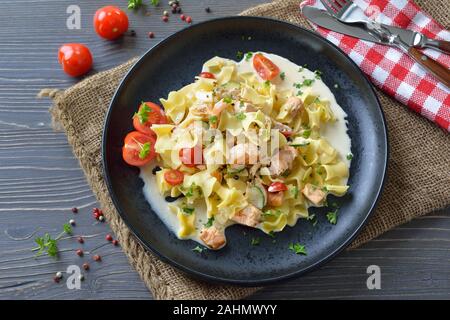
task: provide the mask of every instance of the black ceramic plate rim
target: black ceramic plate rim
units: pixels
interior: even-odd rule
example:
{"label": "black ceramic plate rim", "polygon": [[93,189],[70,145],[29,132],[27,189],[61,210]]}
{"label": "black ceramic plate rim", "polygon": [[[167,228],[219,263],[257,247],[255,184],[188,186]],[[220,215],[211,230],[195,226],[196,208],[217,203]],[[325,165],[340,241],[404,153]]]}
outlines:
{"label": "black ceramic plate rim", "polygon": [[[378,202],[386,180],[389,154],[389,142],[385,116],[380,104],[379,99],[372,84],[367,77],[353,61],[338,47],[328,40],[311,31],[290,23],[272,18],[249,16],[232,16],[213,19],[198,23],[181,30],[167,37],[159,42],[142,55],[124,76],[114,94],[109,105],[104,123],[102,138],[102,161],[104,178],[113,203],[120,216],[133,235],[145,249],[150,251],[163,261],[190,275],[201,280],[205,280],[210,282],[246,286],[259,286],[272,284],[299,276],[317,268],[330,260],[348,246],[361,230],[374,210]],[[180,33],[187,32],[193,29],[201,27],[209,23],[214,22],[228,20],[244,20],[258,20],[263,22],[269,22],[283,24],[297,28],[303,32],[307,32],[316,39],[330,46],[341,54],[348,63],[352,65],[359,73],[371,89],[381,116],[385,139],[385,155],[383,167],[382,180],[376,193],[376,197],[361,223],[357,226],[352,234],[337,248],[325,257],[308,266],[293,272],[279,276],[256,280],[244,280],[225,278],[204,273],[198,271],[185,266],[166,256],[141,239],[122,211],[120,204],[114,192],[109,175],[108,165],[106,159],[106,144],[109,124],[114,101],[130,76],[140,65],[148,54],[152,51],[157,49],[168,42]]]}

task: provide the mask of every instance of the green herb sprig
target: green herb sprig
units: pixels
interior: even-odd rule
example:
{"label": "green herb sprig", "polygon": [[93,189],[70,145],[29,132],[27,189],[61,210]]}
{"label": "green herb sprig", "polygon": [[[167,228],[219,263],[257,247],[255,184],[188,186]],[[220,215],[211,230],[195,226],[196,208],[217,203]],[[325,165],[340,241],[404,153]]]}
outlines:
{"label": "green herb sprig", "polygon": [[296,255],[297,254],[307,255],[306,247],[305,246],[298,243],[291,243],[289,246],[289,250],[293,251]]}
{"label": "green herb sprig", "polygon": [[69,223],[63,225],[63,230],[56,238],[52,238],[49,233],[45,233],[43,237],[38,237],[34,239],[38,247],[32,249],[32,251],[37,251],[36,256],[39,256],[45,252],[52,257],[57,258],[59,249],[58,248],[58,242],[64,234],[71,235],[72,233],[72,229]]}

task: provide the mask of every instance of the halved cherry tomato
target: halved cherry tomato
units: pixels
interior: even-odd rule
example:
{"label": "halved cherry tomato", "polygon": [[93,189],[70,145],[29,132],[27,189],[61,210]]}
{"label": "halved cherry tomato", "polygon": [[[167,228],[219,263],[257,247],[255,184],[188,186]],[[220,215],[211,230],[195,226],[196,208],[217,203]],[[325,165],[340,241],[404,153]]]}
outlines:
{"label": "halved cherry tomato", "polygon": [[181,171],[173,169],[169,170],[164,173],[164,178],[166,181],[168,183],[173,186],[174,186],[178,185],[182,183],[184,179],[184,175]]}
{"label": "halved cherry tomato", "polygon": [[156,155],[154,147],[156,141],[154,137],[146,135],[140,132],[136,131],[132,131],[125,137],[124,144],[122,151],[123,158],[126,163],[133,166],[142,166],[154,159]]}
{"label": "halved cherry tomato", "polygon": [[273,182],[268,188],[268,192],[273,192],[286,191],[288,189],[287,187],[284,183],[280,182]]}
{"label": "halved cherry tomato", "polygon": [[213,74],[209,72],[201,72],[199,75],[199,77],[207,78],[211,79],[215,79],[215,78],[214,74]]}
{"label": "halved cherry tomato", "polygon": [[154,136],[155,135],[153,131],[150,127],[154,124],[163,124],[167,123],[167,118],[163,110],[158,105],[151,102],[145,102],[140,105],[138,112],[133,116],[133,125],[136,130],[141,132],[145,134]]}
{"label": "halved cherry tomato", "polygon": [[256,71],[262,79],[267,80],[271,80],[275,78],[280,73],[280,69],[269,59],[263,55],[259,53],[254,55],[253,62],[253,66]]}
{"label": "halved cherry tomato", "polygon": [[129,22],[126,13],[119,8],[115,6],[106,6],[97,10],[94,16],[94,20],[93,21],[96,32],[101,37],[109,40],[113,40],[119,37],[128,30]]}
{"label": "halved cherry tomato", "polygon": [[77,77],[82,75],[88,72],[92,68],[93,60],[92,55],[89,49],[85,46],[81,44],[75,43],[68,43],[70,44],[65,44],[60,47],[58,53],[58,60],[62,67],[65,73],[73,77]]}
{"label": "halved cherry tomato", "polygon": [[203,164],[203,151],[202,147],[199,145],[192,148],[184,148],[180,149],[179,154],[180,159],[183,164],[188,167],[194,167],[199,164]]}
{"label": "halved cherry tomato", "polygon": [[288,130],[280,130],[281,134],[282,134],[287,138],[291,136],[292,136],[293,132]]}

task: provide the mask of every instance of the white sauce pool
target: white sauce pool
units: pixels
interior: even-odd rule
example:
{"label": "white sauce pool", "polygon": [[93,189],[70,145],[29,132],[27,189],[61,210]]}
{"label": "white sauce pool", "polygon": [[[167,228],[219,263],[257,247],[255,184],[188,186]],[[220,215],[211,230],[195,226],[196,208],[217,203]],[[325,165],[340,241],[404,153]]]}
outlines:
{"label": "white sauce pool", "polygon": [[[347,159],[347,155],[351,153],[351,140],[347,133],[347,125],[346,114],[343,109],[339,106],[331,90],[319,79],[315,79],[315,73],[303,67],[299,72],[300,66],[280,56],[273,54],[261,52],[280,68],[280,72],[284,72],[285,76],[284,81],[278,77],[271,82],[281,89],[290,89],[295,90],[293,84],[302,82],[306,79],[313,79],[315,80],[309,88],[312,95],[316,95],[322,100],[328,100],[330,103],[330,107],[337,121],[334,123],[329,123],[321,128],[321,136],[325,138],[339,153],[342,161],[349,167],[351,161]],[[156,182],[156,177],[152,174],[152,170],[157,164],[153,162],[146,166],[141,168],[140,176],[143,180],[145,184],[143,190],[145,196],[154,211],[168,228],[177,236],[180,227],[176,215],[169,210],[168,204],[165,200],[164,196],[160,195]],[[195,228],[199,231],[203,225],[206,221],[206,206],[198,202],[195,204],[197,220]],[[238,73],[250,72],[254,72],[251,58],[247,62],[244,57],[237,65],[238,69]],[[188,238],[196,241],[203,245],[203,243],[199,238],[199,232],[195,233]],[[342,183],[347,183],[346,178]]]}

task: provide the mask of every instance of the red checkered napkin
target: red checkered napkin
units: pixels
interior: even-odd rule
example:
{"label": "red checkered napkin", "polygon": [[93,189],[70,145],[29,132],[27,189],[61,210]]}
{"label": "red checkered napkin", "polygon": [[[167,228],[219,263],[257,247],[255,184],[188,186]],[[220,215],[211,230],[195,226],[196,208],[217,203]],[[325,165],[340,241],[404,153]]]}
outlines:
{"label": "red checkered napkin", "polygon": [[[432,75],[425,70],[404,52],[398,49],[361,40],[325,29],[312,24],[313,28],[325,38],[341,48],[366,74],[376,86],[413,110],[419,113],[440,126],[450,132],[450,90]],[[354,3],[364,10],[366,15],[381,23],[392,25],[420,32],[428,37],[450,41],[450,32],[446,30],[412,1],[408,0],[354,0]],[[431,49],[427,49],[423,52],[450,69],[450,56]],[[319,0],[306,0],[301,3],[301,7],[307,5],[326,10]]]}

